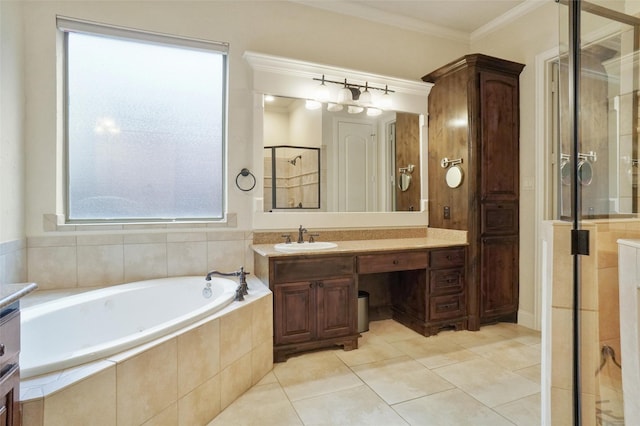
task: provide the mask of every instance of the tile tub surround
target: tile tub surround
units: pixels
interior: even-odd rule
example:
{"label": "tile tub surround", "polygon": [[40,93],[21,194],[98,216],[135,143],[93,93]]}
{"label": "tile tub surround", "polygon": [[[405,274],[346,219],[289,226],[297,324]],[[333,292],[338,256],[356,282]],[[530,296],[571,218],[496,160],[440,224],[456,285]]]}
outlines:
{"label": "tile tub surround", "polygon": [[250,248],[253,232],[240,230],[194,229],[172,232],[167,230],[147,229],[142,228],[117,231],[100,234],[92,234],[88,232],[63,233],[59,232],[51,236],[31,237],[26,240],[26,269],[29,281],[38,283],[40,290],[53,290],[115,285],[146,279],[203,274],[212,269],[229,272],[238,270],[242,265],[250,272],[253,264],[253,254]]}
{"label": "tile tub surround", "polygon": [[26,267],[27,261],[27,243],[25,239],[1,242],[0,243],[0,284],[24,282],[27,280],[27,271]]}
{"label": "tile tub surround", "polygon": [[242,302],[235,302],[221,311],[186,328],[134,349],[94,362],[59,372],[32,378],[21,382],[21,401],[24,425],[35,426],[68,425],[73,424],[116,425],[168,424],[189,426],[205,424],[272,370],[272,293],[254,277],[248,277],[250,295]]}

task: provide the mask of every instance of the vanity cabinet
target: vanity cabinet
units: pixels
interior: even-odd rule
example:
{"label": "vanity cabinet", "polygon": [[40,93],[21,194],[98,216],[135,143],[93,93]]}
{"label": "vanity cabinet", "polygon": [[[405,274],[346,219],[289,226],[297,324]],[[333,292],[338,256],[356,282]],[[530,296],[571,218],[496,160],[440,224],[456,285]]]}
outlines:
{"label": "vanity cabinet", "polygon": [[393,319],[426,336],[436,334],[443,328],[463,329],[467,327],[465,267],[466,263],[466,248],[462,246],[448,248],[366,255],[358,256],[358,274],[394,272],[390,285]]}
{"label": "vanity cabinet", "polygon": [[[518,250],[519,239],[519,75],[525,65],[480,54],[470,54],[450,63],[424,76],[423,80],[434,84],[429,95],[429,157],[428,161],[429,179],[429,227],[463,230],[468,232],[467,302],[469,329],[477,330],[482,322],[517,321],[519,278]],[[446,184],[447,167],[442,166],[443,158],[462,161],[457,166],[463,170],[463,180],[459,186],[451,187]]]}
{"label": "vanity cabinet", "polygon": [[336,345],[342,345],[346,351],[357,348],[357,295],[354,271],[354,256],[332,256],[328,257],[314,256],[295,256],[279,259],[269,259],[269,285],[274,294],[274,362],[284,361],[292,353]]}

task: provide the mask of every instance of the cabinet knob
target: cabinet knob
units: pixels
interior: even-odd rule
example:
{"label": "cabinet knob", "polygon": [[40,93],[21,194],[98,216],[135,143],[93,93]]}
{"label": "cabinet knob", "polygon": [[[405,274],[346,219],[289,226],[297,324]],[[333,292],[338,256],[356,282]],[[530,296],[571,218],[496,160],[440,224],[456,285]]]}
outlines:
{"label": "cabinet knob", "polygon": [[395,259],[391,262],[395,265],[396,265],[400,262],[396,259]]}
{"label": "cabinet knob", "polygon": [[310,288],[313,288],[314,284],[312,281],[309,285]]}
{"label": "cabinet knob", "polygon": [[321,289],[322,288],[324,287],[323,282],[319,282],[318,285]]}

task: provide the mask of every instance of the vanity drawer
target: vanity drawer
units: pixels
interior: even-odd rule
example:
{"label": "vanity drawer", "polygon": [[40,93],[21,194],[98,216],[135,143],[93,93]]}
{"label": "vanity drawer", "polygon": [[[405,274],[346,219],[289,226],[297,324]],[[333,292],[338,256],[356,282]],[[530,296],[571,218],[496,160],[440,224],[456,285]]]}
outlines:
{"label": "vanity drawer", "polygon": [[430,306],[429,319],[432,320],[439,320],[463,317],[465,312],[465,301],[464,294],[451,294],[453,295],[431,296],[429,306]]}
{"label": "vanity drawer", "polygon": [[359,274],[387,272],[422,269],[426,269],[428,264],[427,252],[400,252],[396,253],[367,255],[358,256],[357,261]]}
{"label": "vanity drawer", "polygon": [[20,314],[19,310],[15,310],[0,319],[0,370],[4,370],[5,365],[10,362],[17,362],[17,357],[20,350]]}
{"label": "vanity drawer", "polygon": [[354,260],[353,256],[341,256],[337,257],[315,258],[302,259],[274,260],[272,264],[272,282],[276,283],[281,282],[286,282],[303,281],[336,277],[348,275],[352,275],[354,271]]}
{"label": "vanity drawer", "polygon": [[432,250],[430,253],[429,264],[431,268],[446,268],[464,266],[465,262],[465,247],[456,247],[456,248]]}
{"label": "vanity drawer", "polygon": [[463,268],[459,268],[455,269],[444,269],[432,270],[429,275],[430,291],[431,294],[440,293],[449,293],[462,291],[464,287],[464,272]]}

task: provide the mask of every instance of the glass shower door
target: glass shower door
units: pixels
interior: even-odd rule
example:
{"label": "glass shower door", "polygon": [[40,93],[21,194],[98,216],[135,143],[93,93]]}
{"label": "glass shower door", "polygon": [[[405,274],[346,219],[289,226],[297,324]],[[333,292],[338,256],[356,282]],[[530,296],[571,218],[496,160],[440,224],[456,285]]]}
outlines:
{"label": "glass shower door", "polygon": [[[574,425],[625,425],[623,404],[616,239],[625,237],[625,221],[637,217],[638,101],[638,18],[633,17],[630,8],[638,4],[631,1],[596,1],[561,1],[560,12],[559,102],[558,193],[560,218],[571,223],[572,285],[572,301],[571,326],[572,370],[570,374],[571,405],[564,408],[570,410]],[[563,408],[556,404],[551,418],[561,418],[558,411]]]}

